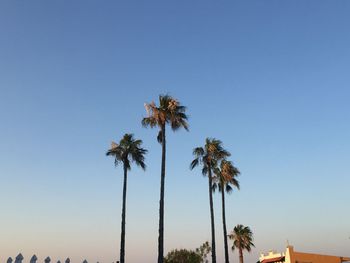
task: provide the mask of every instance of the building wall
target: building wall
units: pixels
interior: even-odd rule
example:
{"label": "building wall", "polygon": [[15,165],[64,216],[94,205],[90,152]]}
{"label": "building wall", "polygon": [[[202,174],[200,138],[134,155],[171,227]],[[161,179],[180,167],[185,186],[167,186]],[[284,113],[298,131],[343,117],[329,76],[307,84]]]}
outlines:
{"label": "building wall", "polygon": [[276,261],[281,259],[279,257],[283,256],[286,258],[285,259],[284,263],[337,263],[350,262],[350,258],[341,257],[337,256],[322,255],[318,254],[306,253],[298,252],[294,251],[294,250],[293,246],[288,246],[285,254],[281,253],[276,253],[272,251],[271,251],[267,254],[261,254],[260,258],[260,262],[271,259],[276,263],[279,263]]}
{"label": "building wall", "polygon": [[294,248],[290,246],[288,248],[287,246],[286,257],[286,263],[341,263],[343,262],[341,257],[324,255],[315,254],[307,253],[296,252],[292,249]]}

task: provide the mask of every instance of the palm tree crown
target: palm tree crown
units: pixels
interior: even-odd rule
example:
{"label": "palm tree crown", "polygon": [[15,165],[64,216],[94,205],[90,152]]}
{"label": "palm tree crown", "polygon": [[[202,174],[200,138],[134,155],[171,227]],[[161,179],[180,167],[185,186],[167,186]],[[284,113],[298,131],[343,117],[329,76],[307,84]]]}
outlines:
{"label": "palm tree crown", "polygon": [[[150,104],[145,103],[145,107],[148,114],[148,116],[142,119],[142,125],[145,127],[149,127],[153,128],[157,126],[161,128],[165,126],[166,124],[170,124],[172,129],[175,131],[182,127],[188,131],[188,125],[187,121],[188,117],[185,113],[186,107],[181,105],[177,100],[172,97],[168,95],[159,95],[159,107],[154,102],[148,103]],[[161,142],[161,130],[158,136],[158,141]]]}
{"label": "palm tree crown", "polygon": [[220,167],[221,168],[217,167],[213,170],[216,176],[215,178],[214,176],[213,189],[214,192],[217,188],[220,192],[224,189],[226,193],[231,193],[233,190],[233,186],[237,188],[239,191],[240,187],[239,181],[235,178],[240,174],[240,171],[235,167],[231,161],[223,160],[222,159],[220,166]]}
{"label": "palm tree crown", "polygon": [[251,248],[255,246],[253,243],[253,234],[249,227],[238,224],[237,227],[236,225],[230,235],[228,235],[231,240],[233,240],[233,244],[232,249],[233,250],[236,248],[240,250],[247,250],[249,253],[251,250]]}
{"label": "palm tree crown", "polygon": [[206,142],[204,147],[198,147],[194,148],[193,153],[195,157],[190,166],[191,171],[193,169],[200,164],[204,165],[203,166],[202,169],[202,173],[204,176],[208,174],[208,169],[211,168],[212,169],[216,167],[218,162],[223,159],[230,156],[230,153],[223,148],[222,143],[221,141],[213,138],[206,138]]}
{"label": "palm tree crown", "polygon": [[111,143],[111,148],[107,151],[106,155],[115,157],[115,166],[122,162],[127,170],[131,170],[131,162],[134,162],[138,166],[140,166],[144,171],[146,167],[144,154],[148,153],[146,149],[141,148],[142,140],[135,140],[133,134],[125,134],[118,144],[114,142]]}

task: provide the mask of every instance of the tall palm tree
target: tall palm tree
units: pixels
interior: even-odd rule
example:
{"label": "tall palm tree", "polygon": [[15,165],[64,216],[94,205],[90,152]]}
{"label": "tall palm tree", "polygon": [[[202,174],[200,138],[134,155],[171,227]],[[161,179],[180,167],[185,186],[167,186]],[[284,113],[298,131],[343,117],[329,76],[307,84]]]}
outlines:
{"label": "tall palm tree", "polygon": [[194,148],[193,153],[195,159],[191,163],[190,168],[191,170],[200,164],[202,165],[202,173],[204,176],[208,176],[209,190],[210,218],[211,216],[211,237],[212,245],[211,243],[212,251],[212,263],[216,263],[216,257],[215,234],[215,229],[214,214],[212,189],[213,183],[213,179],[212,175],[213,171],[217,166],[220,160],[227,158],[226,157],[230,156],[230,153],[224,149],[220,140],[209,138],[207,138],[204,147],[200,147]]}
{"label": "tall palm tree", "polygon": [[239,259],[240,263],[243,263],[243,250],[248,250],[246,251],[250,252],[252,247],[254,247],[253,240],[253,234],[249,227],[238,224],[239,225],[235,226],[229,237],[233,242],[232,251],[236,248],[239,250]]}
{"label": "tall palm tree", "polygon": [[107,151],[106,156],[114,156],[115,165],[123,164],[124,177],[123,190],[122,212],[121,231],[120,256],[120,262],[123,263],[125,262],[125,224],[126,202],[127,180],[127,173],[131,168],[131,163],[134,162],[138,166],[145,170],[146,166],[144,161],[147,150],[141,147],[142,143],[142,140],[136,140],[133,136],[133,134],[125,134],[118,144],[112,141],[111,148]]}
{"label": "tall palm tree", "polygon": [[174,132],[175,131],[181,128],[188,130],[187,116],[185,113],[186,107],[180,105],[180,103],[175,99],[168,95],[159,95],[159,107],[153,102],[149,104],[145,104],[145,106],[148,116],[142,119],[142,124],[144,127],[159,128],[157,139],[160,144],[161,142],[162,148],[161,173],[160,195],[159,210],[159,226],[158,249],[158,263],[164,263],[164,197],[165,175],[166,149],[166,125],[169,124]]}
{"label": "tall palm tree", "polygon": [[215,168],[214,172],[217,176],[214,178],[213,189],[214,192],[217,188],[221,192],[222,204],[222,211],[223,229],[224,237],[225,259],[225,263],[229,263],[229,257],[227,237],[226,219],[225,210],[225,192],[230,193],[233,191],[233,187],[240,188],[239,182],[236,178],[240,173],[238,169],[231,162],[226,160],[222,160],[219,168]]}

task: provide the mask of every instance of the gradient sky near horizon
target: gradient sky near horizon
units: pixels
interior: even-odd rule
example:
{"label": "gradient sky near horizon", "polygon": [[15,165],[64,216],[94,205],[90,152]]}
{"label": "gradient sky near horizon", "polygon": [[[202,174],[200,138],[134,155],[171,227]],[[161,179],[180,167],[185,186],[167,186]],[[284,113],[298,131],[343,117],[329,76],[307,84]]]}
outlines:
{"label": "gradient sky near horizon", "polygon": [[[259,253],[271,249],[284,250],[288,240],[297,250],[350,256],[350,187],[350,1],[278,1],[274,0],[254,1],[17,1],[0,1],[0,234],[0,262],[21,252],[27,258],[36,253],[40,261],[48,255],[55,261],[70,257],[73,262],[113,262],[118,258],[119,252],[122,170],[114,167],[112,159],[104,155],[111,141],[120,139],[124,133],[131,132],[142,139],[148,151],[146,173],[135,167],[130,172],[128,182],[126,256],[128,263],[156,263],[161,148],[156,141],[156,130],[142,128],[140,122],[145,113],[143,104],[157,99],[159,94],[170,93],[188,107],[190,131],[168,132],[165,222],[165,248],[195,248],[210,238],[209,210],[206,178],[202,177],[199,170],[189,171],[189,164],[192,159],[192,149],[203,144],[206,137],[220,138],[232,155],[232,159],[240,171],[241,190],[227,197],[227,222],[229,230],[239,223],[250,226],[254,233],[256,248],[246,257],[248,262],[257,262]],[[223,259],[220,197],[215,195],[216,231],[219,263]],[[230,258],[237,261],[237,253],[231,253]]]}

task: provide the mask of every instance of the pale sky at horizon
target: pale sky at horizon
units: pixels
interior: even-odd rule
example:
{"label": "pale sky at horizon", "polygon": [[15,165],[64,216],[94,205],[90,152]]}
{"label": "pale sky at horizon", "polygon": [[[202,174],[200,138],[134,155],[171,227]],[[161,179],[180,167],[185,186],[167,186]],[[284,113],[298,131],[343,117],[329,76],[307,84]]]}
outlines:
{"label": "pale sky at horizon", "polygon": [[[287,241],[300,251],[350,256],[349,192],[350,128],[350,1],[275,1],[110,1],[11,1],[0,1],[0,184],[0,262],[21,252],[27,260],[35,253],[41,261],[49,255],[54,263],[69,256],[73,262],[82,262],[85,258],[90,262],[111,263],[119,256],[122,173],[105,154],[112,140],[117,141],[128,131],[144,141],[144,147],[148,149],[146,173],[134,166],[129,174],[127,199],[126,258],[128,263],[156,263],[161,149],[156,140],[157,130],[141,128],[141,119],[145,114],[144,103],[156,100],[159,94],[169,93],[188,107],[190,131],[168,132],[166,189],[165,198],[165,251],[177,248],[195,248],[210,239],[210,224],[207,179],[202,177],[199,170],[189,171],[193,147],[202,146],[206,137],[217,137],[232,154],[232,160],[240,170],[241,190],[227,197],[227,223],[229,231],[238,223],[250,226],[254,234],[256,248],[249,254],[245,254],[246,262],[256,262],[260,253],[272,249],[284,251]],[[219,195],[214,195],[218,263],[223,261],[221,206]],[[238,262],[237,254],[230,253],[231,262]]]}

